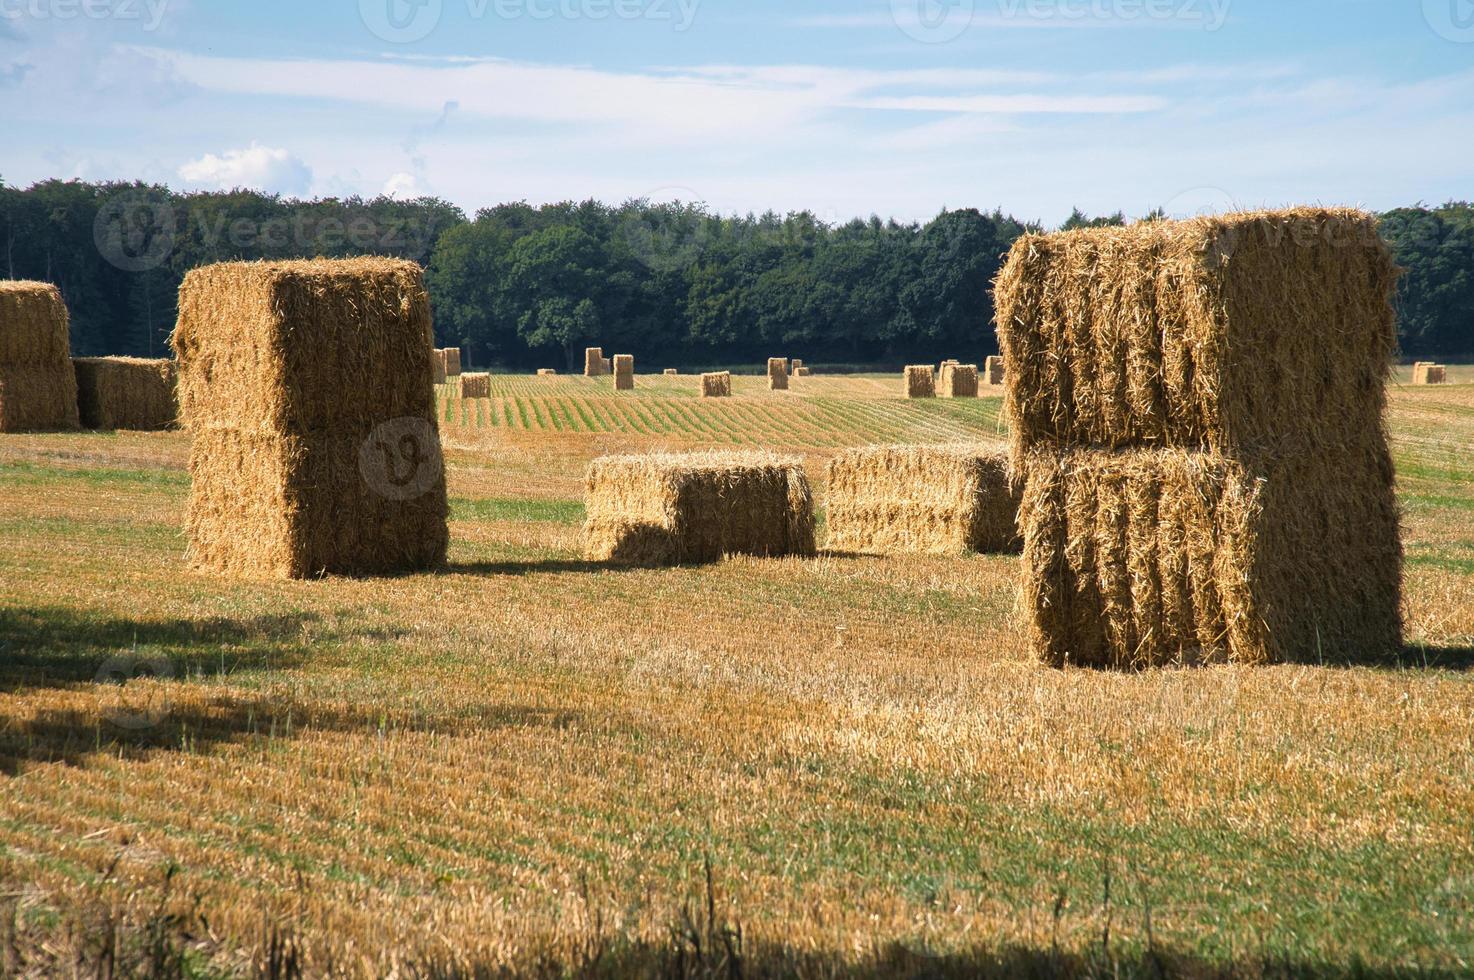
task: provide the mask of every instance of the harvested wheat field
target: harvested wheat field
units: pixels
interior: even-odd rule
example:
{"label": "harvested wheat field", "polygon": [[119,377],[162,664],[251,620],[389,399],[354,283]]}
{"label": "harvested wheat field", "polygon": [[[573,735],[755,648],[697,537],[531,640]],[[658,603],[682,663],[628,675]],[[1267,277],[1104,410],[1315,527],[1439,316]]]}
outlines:
{"label": "harvested wheat field", "polygon": [[[123,944],[181,952],[197,975],[262,975],[272,949],[318,975],[738,976],[1332,976],[1467,975],[1474,951],[1474,374],[1453,366],[1450,386],[1391,388],[1389,420],[1406,549],[1406,648],[1382,662],[1351,666],[1333,644],[1316,664],[1113,672],[1050,669],[1034,662],[1016,601],[1021,559],[1010,555],[853,557],[827,548],[825,464],[852,445],[976,441],[1004,450],[999,398],[905,401],[893,375],[814,377],[790,393],[768,393],[766,376],[734,377],[732,398],[704,400],[690,378],[647,377],[616,399],[606,379],[493,376],[490,400],[445,402],[451,540],[447,568],[436,574],[314,581],[222,579],[185,568],[188,433],[3,435],[0,451],[0,867],[10,948],[40,975],[57,975],[113,915]],[[589,463],[608,454],[765,449],[803,458],[818,509],[817,558],[736,557],[692,568],[622,568],[585,558],[583,496]]]}

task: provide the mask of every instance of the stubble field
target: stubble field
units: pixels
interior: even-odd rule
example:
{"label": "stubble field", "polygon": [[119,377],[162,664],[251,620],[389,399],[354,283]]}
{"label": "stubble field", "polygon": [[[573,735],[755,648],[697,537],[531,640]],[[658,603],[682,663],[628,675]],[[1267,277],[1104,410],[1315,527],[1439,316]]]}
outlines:
{"label": "stubble field", "polygon": [[[1457,975],[1474,969],[1474,382],[1463,368],[1448,388],[1395,388],[1391,410],[1406,528],[1408,648],[1400,665],[1348,669],[1329,651],[1326,665],[1114,674],[1051,671],[1026,662],[1013,606],[1017,558],[864,558],[826,553],[814,561],[736,559],[697,569],[617,571],[583,562],[579,547],[583,469],[595,455],[628,449],[758,445],[803,454],[822,506],[824,459],[842,447],[873,442],[1002,439],[998,400],[905,402],[894,377],[803,378],[786,394],[741,377],[731,401],[696,399],[692,378],[642,377],[636,394],[615,396],[607,379],[498,377],[488,401],[441,400],[453,503],[451,566],[445,574],[359,581],[226,583],[184,569],[185,434],[0,436],[0,955],[16,970],[92,956],[99,921],[117,921],[140,949],[163,931],[194,972],[250,971],[284,949],[316,972],[592,972],[866,974],[1124,974]],[[162,674],[111,686],[97,677]]]}

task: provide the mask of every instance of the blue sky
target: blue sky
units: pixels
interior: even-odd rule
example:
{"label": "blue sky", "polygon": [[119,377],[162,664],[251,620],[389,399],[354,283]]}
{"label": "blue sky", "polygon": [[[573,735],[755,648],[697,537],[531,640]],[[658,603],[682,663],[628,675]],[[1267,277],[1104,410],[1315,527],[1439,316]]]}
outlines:
{"label": "blue sky", "polygon": [[182,188],[245,186],[292,195],[436,194],[471,210],[505,200],[700,199],[721,212],[808,209],[829,221],[870,214],[924,220],[943,207],[985,207],[1057,224],[1073,207],[1138,215],[1160,205],[1175,214],[1302,202],[1385,207],[1474,196],[1474,0],[764,0],[267,0],[230,4],[190,0],[0,0],[0,178],[20,186],[45,177],[144,179]]}

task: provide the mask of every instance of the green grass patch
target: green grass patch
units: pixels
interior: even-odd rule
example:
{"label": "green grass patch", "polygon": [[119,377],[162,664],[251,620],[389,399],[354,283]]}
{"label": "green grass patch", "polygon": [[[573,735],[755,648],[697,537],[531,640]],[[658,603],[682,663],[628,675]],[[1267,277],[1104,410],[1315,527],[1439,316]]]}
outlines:
{"label": "green grass patch", "polygon": [[584,506],[579,500],[510,498],[472,500],[455,498],[451,502],[451,519],[455,521],[485,521],[572,524],[580,523],[584,518]]}

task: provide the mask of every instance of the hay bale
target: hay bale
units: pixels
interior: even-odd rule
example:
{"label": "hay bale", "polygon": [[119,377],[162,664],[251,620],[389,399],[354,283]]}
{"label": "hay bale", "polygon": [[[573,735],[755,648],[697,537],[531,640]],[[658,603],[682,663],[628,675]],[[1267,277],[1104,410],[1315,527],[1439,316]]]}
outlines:
{"label": "hay bale", "polygon": [[457,377],[463,373],[462,353],[460,348],[445,348],[444,357],[445,362],[444,369],[447,378]]}
{"label": "hay bale", "polygon": [[1021,469],[1026,487],[1021,510],[1025,577],[1021,593],[1032,651],[1047,664],[1127,668],[1223,662],[1250,664],[1377,658],[1401,649],[1401,549],[1396,501],[1388,491],[1392,468],[1386,456],[1333,464],[1309,454],[1239,460],[1208,452],[1175,449],[1081,450],[1033,454]]}
{"label": "hay bale", "polygon": [[626,391],[633,390],[635,386],[635,376],[634,372],[635,364],[633,355],[616,355],[613,359],[613,369],[616,391]]}
{"label": "hay bale", "polygon": [[987,384],[997,386],[1005,383],[1005,364],[1003,356],[990,356],[986,359],[985,366],[986,380]]}
{"label": "hay bale", "polygon": [[802,359],[795,358],[791,360],[790,371],[790,375],[796,376],[801,371],[804,369],[804,363]]}
{"label": "hay bale", "polygon": [[539,369],[536,374],[541,377],[556,377],[559,372],[555,369]]}
{"label": "hay bale", "polygon": [[931,365],[907,366],[904,372],[905,393],[907,398],[930,398],[935,397],[935,377],[934,370]]}
{"label": "hay bale", "polygon": [[701,375],[701,394],[703,398],[730,397],[732,392],[731,377],[730,372],[712,372]]}
{"label": "hay bale", "polygon": [[176,365],[172,360],[123,357],[74,358],[80,420],[85,429],[157,431],[173,427],[177,422]]}
{"label": "hay bale", "polygon": [[177,357],[180,418],[193,437],[190,465],[192,487],[187,516],[191,560],[196,566],[228,574],[301,578],[326,574],[376,574],[431,569],[444,563],[448,538],[446,488],[431,380],[431,313],[420,267],[410,262],[368,258],[339,261],[231,263],[192,269],[180,287],[178,324],[171,339]]}
{"label": "hay bale", "polygon": [[807,377],[811,376],[811,368],[804,366],[795,369],[794,374],[795,377]]}
{"label": "hay bale", "polygon": [[1379,657],[1400,646],[1402,557],[1392,463],[1383,421],[1386,379],[1396,335],[1390,302],[1396,270],[1371,218],[1358,212],[1299,209],[1030,237],[1014,251],[998,283],[999,332],[1007,364],[1006,408],[1015,473],[1024,480],[1025,581],[1021,596],[1034,650],[1046,663],[1128,667],[1212,661],[1257,663]]}
{"label": "hay bale", "polygon": [[49,283],[0,280],[0,432],[52,431],[75,430],[79,425],[75,371],[70,360],[69,315],[58,288]]}
{"label": "hay bale", "polygon": [[600,377],[608,374],[607,363],[603,356],[602,348],[592,347],[585,350],[585,368],[584,373],[585,377]]}
{"label": "hay bale", "polygon": [[444,349],[434,349],[432,353],[431,363],[432,369],[432,385],[441,385],[447,383],[446,362],[446,357]]}
{"label": "hay bale", "polygon": [[1447,371],[1446,366],[1430,362],[1416,362],[1413,369],[1412,385],[1438,385],[1447,383]]}
{"label": "hay bale", "polygon": [[461,399],[483,399],[491,397],[490,373],[469,373],[460,375],[459,382],[459,394]]}
{"label": "hay bale", "polygon": [[944,398],[977,398],[979,393],[979,373],[976,365],[945,364],[943,368],[937,390],[937,396]]}
{"label": "hay bale", "polygon": [[789,380],[788,363],[785,358],[769,358],[767,371],[769,391],[789,390]]}
{"label": "hay bale", "polygon": [[664,370],[663,375],[669,377],[674,377],[679,375],[678,369],[673,368],[669,368]]}
{"label": "hay bale", "polygon": [[951,446],[887,446],[848,450],[829,463],[827,510],[830,549],[866,553],[960,554],[970,552],[1018,553],[1023,547],[1018,528],[1019,491],[1010,483],[1006,453],[980,446],[957,445]]}
{"label": "hay bale", "polygon": [[1035,448],[1166,446],[1208,448],[1227,454],[1267,447],[1361,444],[1381,431],[1388,371],[1397,336],[1389,298],[1397,270],[1371,215],[1349,210],[1305,208],[1279,212],[1255,212],[1024,237],[1015,245],[996,283],[998,331],[1007,366],[1006,421],[1023,443]]}
{"label": "hay bale", "polygon": [[594,461],[587,474],[585,552],[591,560],[625,564],[658,566],[717,561],[731,553],[770,557],[815,555],[813,500],[800,460],[766,453],[717,453],[678,455],[615,456]]}

